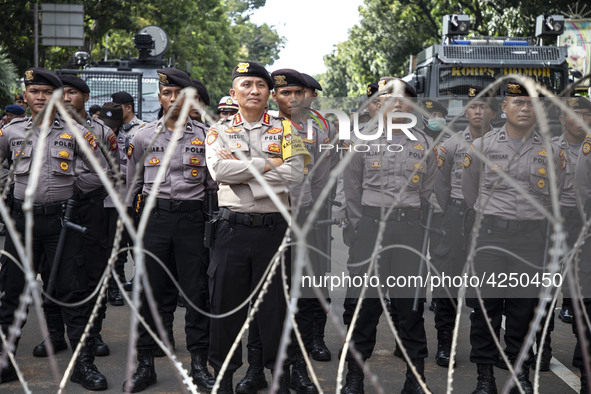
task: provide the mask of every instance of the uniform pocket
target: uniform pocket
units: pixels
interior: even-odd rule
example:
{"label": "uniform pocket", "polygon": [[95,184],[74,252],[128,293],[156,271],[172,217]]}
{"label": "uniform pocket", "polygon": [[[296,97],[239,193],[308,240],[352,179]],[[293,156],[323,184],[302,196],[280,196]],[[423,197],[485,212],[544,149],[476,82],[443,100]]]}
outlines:
{"label": "uniform pocket", "polygon": [[157,173],[161,167],[162,157],[163,159],[163,154],[151,154],[146,157],[144,163],[144,183],[148,184],[152,184],[154,182]]}
{"label": "uniform pocket", "polygon": [[530,184],[530,190],[534,193],[546,195],[550,194],[549,193],[549,189],[548,180],[547,167],[542,164],[535,163],[531,165]]}
{"label": "uniform pocket", "polygon": [[408,162],[406,165],[406,178],[410,180],[408,184],[408,189],[410,190],[418,188],[425,175],[425,163],[420,162]]}
{"label": "uniform pocket", "polygon": [[204,178],[206,162],[205,164],[205,155],[201,153],[184,153],[183,156],[183,176],[185,180],[191,183],[196,183],[203,182]]}
{"label": "uniform pocket", "polygon": [[389,161],[386,156],[381,155],[377,156],[369,156],[364,158],[364,168],[363,187],[378,187],[387,182],[388,176]]}
{"label": "uniform pocket", "polygon": [[51,164],[52,174],[70,176],[74,175],[74,158],[73,151],[69,149],[51,149]]}
{"label": "uniform pocket", "polygon": [[14,151],[13,152],[12,160],[16,163],[15,168],[14,174],[18,175],[25,174],[29,174],[32,158],[32,146],[28,146]]}

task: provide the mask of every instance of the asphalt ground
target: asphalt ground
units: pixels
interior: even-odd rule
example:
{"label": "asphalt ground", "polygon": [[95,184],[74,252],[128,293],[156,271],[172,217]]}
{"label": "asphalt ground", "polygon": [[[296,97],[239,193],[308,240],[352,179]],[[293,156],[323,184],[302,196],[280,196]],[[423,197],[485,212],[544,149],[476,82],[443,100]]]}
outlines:
{"label": "asphalt ground", "polygon": [[[97,358],[95,363],[108,380],[108,392],[121,392],[125,373],[130,322],[130,310],[129,306],[115,307],[109,305],[102,335],[105,342],[109,345],[111,352],[110,356]],[[553,359],[550,372],[540,372],[540,393],[578,393],[578,370],[570,366],[575,342],[570,326],[556,318],[555,330],[552,334]],[[32,357],[32,350],[41,340],[38,322],[34,313],[30,313],[19,346],[16,358],[26,380],[29,390],[35,393],[52,393],[58,391],[58,382],[50,371],[48,359]],[[383,389],[383,393],[399,393],[404,384],[406,367],[401,359],[393,357],[394,338],[388,327],[385,313],[379,323],[376,348],[372,357],[368,362],[369,367],[377,376],[377,382]],[[453,376],[453,393],[470,393],[476,387],[476,365],[469,363],[469,308],[464,307],[462,311],[455,370]],[[425,324],[428,340],[429,357],[424,364],[428,386],[435,393],[446,393],[448,370],[436,365],[434,358],[437,344],[432,312],[425,308]],[[330,321],[326,329],[326,342],[333,355],[331,362],[312,362],[323,392],[335,392],[338,363],[337,355],[343,341]],[[182,384],[174,371],[171,361],[166,358],[156,358],[156,368],[158,379],[157,384],[149,388],[145,393],[171,393],[182,392]],[[186,369],[190,369],[190,355],[186,349],[183,326],[184,308],[178,308],[175,314],[174,330],[176,341],[176,356]],[[336,230],[333,245],[333,273],[343,271],[347,258],[347,248],[343,245],[340,231]],[[342,327],[344,289],[338,289],[331,294],[333,302],[331,307]],[[25,391],[19,381],[0,385],[0,394]],[[58,354],[56,358],[61,374],[65,371],[72,351],[68,350]],[[500,392],[508,376],[507,371],[495,368],[497,386]],[[64,390],[65,394],[87,392],[80,385],[68,382]],[[245,363],[234,375],[234,385],[242,378],[246,370],[246,350],[243,351]],[[369,383],[366,376],[365,389],[368,393],[378,392]],[[132,264],[128,263],[126,269],[131,278]],[[266,371],[267,378],[270,384],[271,374]],[[533,382],[533,370],[530,377]]]}

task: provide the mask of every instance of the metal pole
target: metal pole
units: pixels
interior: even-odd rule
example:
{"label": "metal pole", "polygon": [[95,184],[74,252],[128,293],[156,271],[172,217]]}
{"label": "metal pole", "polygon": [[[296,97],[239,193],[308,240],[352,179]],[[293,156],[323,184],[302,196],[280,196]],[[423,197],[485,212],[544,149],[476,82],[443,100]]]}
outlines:
{"label": "metal pole", "polygon": [[39,21],[38,4],[39,3],[35,2],[34,7],[34,67],[38,67],[39,62],[38,61],[39,57],[38,44],[39,46],[38,25]]}

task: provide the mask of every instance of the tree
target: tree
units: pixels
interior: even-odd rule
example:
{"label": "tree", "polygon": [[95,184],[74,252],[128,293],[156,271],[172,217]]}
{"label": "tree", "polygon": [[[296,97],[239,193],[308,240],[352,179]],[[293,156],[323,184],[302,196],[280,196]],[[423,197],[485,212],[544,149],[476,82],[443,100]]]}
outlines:
{"label": "tree", "polygon": [[426,0],[366,0],[364,6],[360,7],[361,23],[350,30],[348,40],[337,45],[337,49],[324,57],[327,71],[323,78],[326,82],[328,95],[337,96],[363,94],[367,85],[378,81],[381,76],[402,76],[408,73],[409,56],[418,54],[423,48],[441,41],[441,31],[442,19],[445,14],[462,13],[469,15],[471,19],[471,29],[479,35],[504,36],[533,36],[536,16],[540,14],[549,15],[568,11],[567,3],[556,0],[530,0],[518,2],[507,0],[450,0],[446,1]]}
{"label": "tree", "polygon": [[1,45],[0,47],[0,105],[3,106],[12,103],[14,100],[14,94],[17,87],[16,84],[17,79],[16,68],[13,63],[9,59],[5,50]]}

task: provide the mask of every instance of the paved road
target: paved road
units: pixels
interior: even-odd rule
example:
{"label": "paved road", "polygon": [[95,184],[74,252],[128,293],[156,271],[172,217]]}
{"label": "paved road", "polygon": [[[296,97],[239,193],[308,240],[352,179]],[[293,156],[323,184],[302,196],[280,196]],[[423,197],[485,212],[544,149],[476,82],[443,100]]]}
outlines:
{"label": "paved road", "polygon": [[[103,337],[112,350],[109,357],[97,358],[96,364],[109,381],[109,392],[121,392],[121,385],[124,379],[129,325],[130,310],[127,305],[122,307],[109,307],[103,331]],[[571,360],[574,341],[570,326],[557,319],[552,341],[554,350],[553,371],[540,373],[540,393],[563,393],[576,392],[563,379],[569,380],[576,385],[579,380],[571,366]],[[18,349],[17,359],[32,392],[47,393],[57,392],[58,384],[51,374],[47,359],[36,358],[32,356],[32,349],[39,341],[39,330],[36,316],[31,312]],[[384,389],[384,393],[399,393],[404,383],[405,365],[403,361],[392,356],[394,345],[393,335],[389,331],[385,317],[382,316],[378,332],[378,339],[374,355],[369,361],[370,368],[378,374],[378,382]],[[457,368],[453,377],[454,393],[469,393],[474,389],[476,382],[475,366],[469,362],[469,308],[463,308],[458,346]],[[433,312],[425,311],[425,324],[428,337],[429,357],[426,363],[426,373],[429,386],[434,393],[445,393],[447,384],[447,370],[436,365],[434,359],[436,348],[436,334],[433,321]],[[326,363],[314,362],[314,366],[324,392],[335,392],[337,364],[336,354],[343,342],[329,322],[327,329],[327,343],[333,354],[333,361]],[[181,386],[168,359],[161,358],[156,361],[158,383],[150,388],[147,393],[181,392]],[[189,369],[190,357],[185,348],[184,333],[182,327],[184,310],[178,309],[175,315],[175,332],[178,360]],[[336,234],[333,246],[333,272],[340,272],[345,265],[347,249],[342,244],[340,234]],[[333,295],[333,309],[341,322],[343,291],[338,289]],[[17,382],[0,385],[0,393],[19,392],[23,390],[22,386]],[[61,373],[66,367],[71,350],[58,354],[57,359]],[[506,371],[495,369],[499,391],[508,375]],[[68,383],[65,389],[66,393],[86,392],[79,385]],[[243,366],[235,375],[234,384],[244,375],[247,366]],[[377,392],[368,384],[366,378],[366,392]]]}

